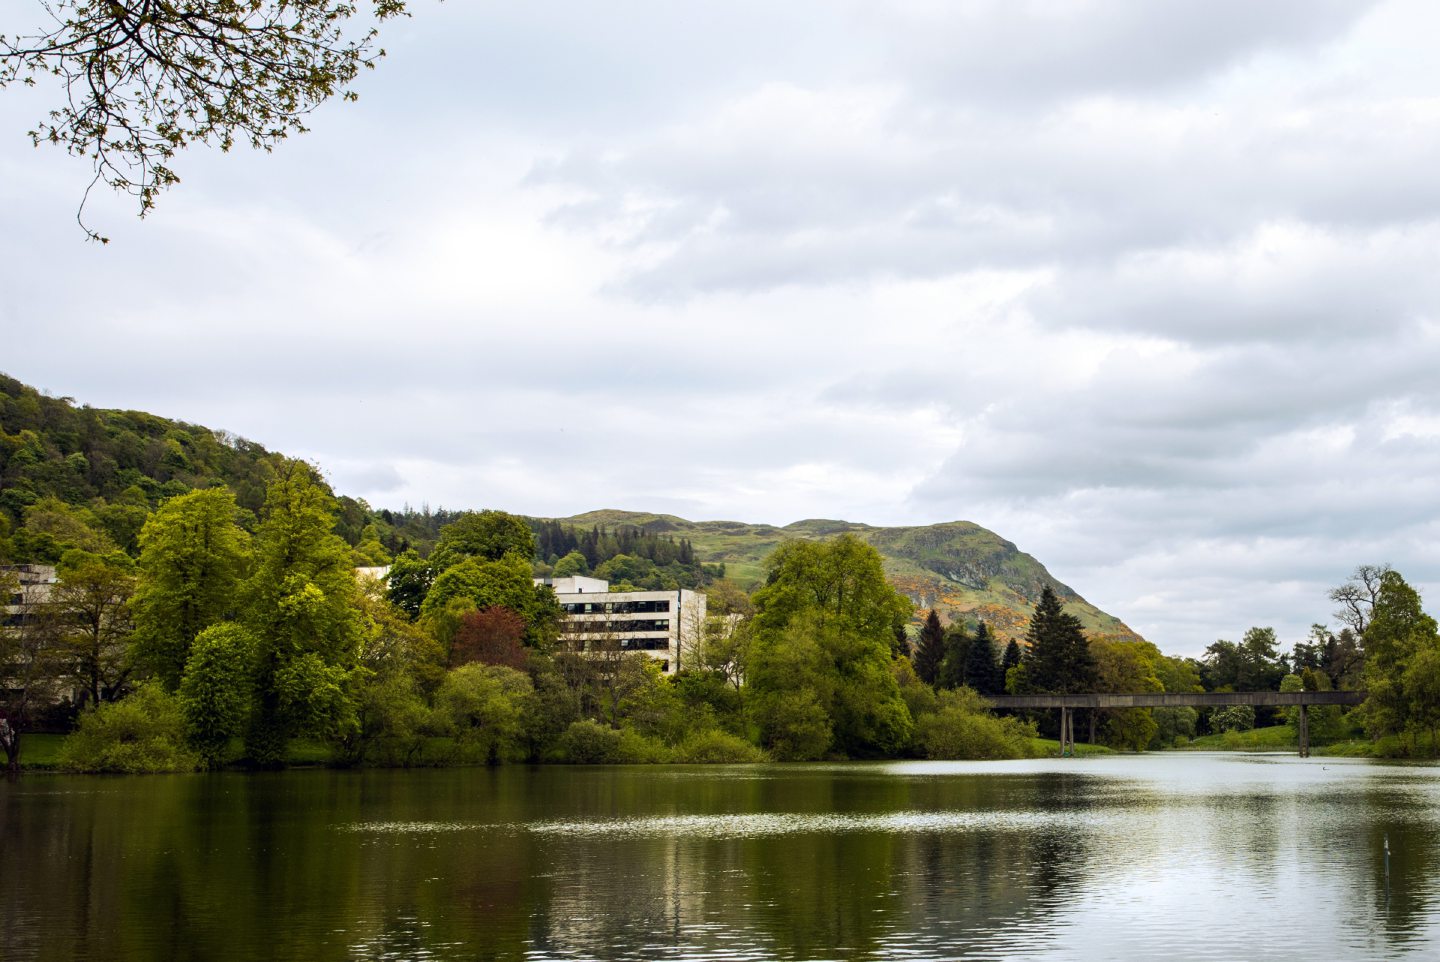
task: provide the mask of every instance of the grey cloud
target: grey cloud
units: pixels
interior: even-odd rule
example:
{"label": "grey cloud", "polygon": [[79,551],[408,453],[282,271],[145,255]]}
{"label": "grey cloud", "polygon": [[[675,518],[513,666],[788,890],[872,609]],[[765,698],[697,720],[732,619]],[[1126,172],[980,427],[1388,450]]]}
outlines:
{"label": "grey cloud", "polygon": [[946,96],[994,100],[1069,97],[1097,92],[1153,93],[1155,89],[1202,79],[1263,52],[1299,50],[1335,40],[1376,4],[1329,0],[1320,3],[1289,0],[1258,5],[1237,0],[1200,3],[1133,4],[1111,0],[1058,4],[976,0],[955,4],[902,3],[885,8],[896,18],[877,25],[898,36],[897,67],[914,70]]}

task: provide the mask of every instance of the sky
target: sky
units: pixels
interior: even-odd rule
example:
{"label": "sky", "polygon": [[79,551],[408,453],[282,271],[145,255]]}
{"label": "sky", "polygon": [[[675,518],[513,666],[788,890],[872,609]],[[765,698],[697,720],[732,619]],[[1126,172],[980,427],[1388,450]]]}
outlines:
{"label": "sky", "polygon": [[[227,430],[320,465],[338,491],[383,507],[496,508],[544,517],[615,508],[780,524],[821,516],[890,526],[973,520],[1031,552],[1058,578],[1171,653],[1193,655],[1252,626],[1275,626],[1285,648],[1332,615],[1326,592],[1360,563],[1391,563],[1423,590],[1440,586],[1440,62],[1432,55],[1440,9],[1426,2],[989,0],[611,2],[412,0],[413,17],[384,28],[385,61],[359,79],[355,104],[329,103],[274,154],[191,150],[175,163],[182,180],[142,222],[128,199],[95,194],[85,215],[112,243],[88,244],[74,220],[89,168],[24,136],[57,96],[52,88],[0,90],[0,371],[77,403],[142,410]],[[39,2],[21,0],[0,11],[0,34],[39,25]]]}

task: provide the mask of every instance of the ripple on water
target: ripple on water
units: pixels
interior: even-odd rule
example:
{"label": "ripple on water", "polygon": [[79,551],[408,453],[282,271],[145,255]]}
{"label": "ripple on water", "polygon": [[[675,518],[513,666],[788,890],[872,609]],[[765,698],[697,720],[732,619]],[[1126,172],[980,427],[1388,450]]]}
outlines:
{"label": "ripple on water", "polygon": [[910,811],[872,814],[818,813],[765,813],[667,816],[536,822],[522,826],[532,833],[592,837],[637,837],[676,836],[710,838],[749,838],[797,834],[886,833],[948,833],[982,831],[1029,831],[1062,825],[1067,829],[1098,827],[1111,820],[1107,813],[1084,813],[1005,810],[1001,811]]}
{"label": "ripple on water", "polygon": [[1070,830],[1101,827],[1113,821],[1113,815],[1102,812],[1051,812],[1011,810],[1007,811],[914,811],[868,814],[820,813],[775,813],[699,814],[576,820],[557,820],[510,824],[479,823],[455,821],[380,821],[356,822],[335,826],[341,832],[380,835],[427,835],[475,832],[522,831],[542,835],[600,838],[673,837],[702,838],[750,838],[800,834],[885,833],[950,833],[984,831],[1031,831],[1057,826]]}

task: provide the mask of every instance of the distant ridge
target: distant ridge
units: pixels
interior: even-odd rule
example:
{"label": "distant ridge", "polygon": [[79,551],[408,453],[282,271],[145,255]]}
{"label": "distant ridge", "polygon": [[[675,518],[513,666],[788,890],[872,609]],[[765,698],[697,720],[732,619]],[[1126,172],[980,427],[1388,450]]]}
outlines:
{"label": "distant ridge", "polygon": [[1030,614],[1043,587],[1048,585],[1091,634],[1138,640],[1140,636],[1114,616],[1093,606],[1071,588],[1052,576],[1039,561],[1000,536],[972,522],[958,521],[915,527],[880,527],[834,519],[806,519],[782,527],[726,520],[694,522],[673,515],[605,509],[554,520],[580,527],[627,525],[689,539],[700,562],[725,564],[728,575],[749,589],[763,578],[763,559],[783,541],[794,538],[823,539],[850,532],[875,547],[883,555],[887,574],[898,589],[909,596],[922,614],[933,606],[946,621],[984,619],[1002,638],[1023,637]]}

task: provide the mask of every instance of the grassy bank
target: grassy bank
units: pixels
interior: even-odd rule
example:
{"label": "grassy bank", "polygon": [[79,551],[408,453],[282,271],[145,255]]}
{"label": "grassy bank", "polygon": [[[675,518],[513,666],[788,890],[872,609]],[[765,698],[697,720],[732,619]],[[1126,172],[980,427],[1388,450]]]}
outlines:
{"label": "grassy bank", "polygon": [[[1060,757],[1060,743],[1057,739],[1034,738],[1029,740],[1032,747],[1032,752],[1035,757]],[[1114,750],[1106,746],[1077,743],[1074,747],[1076,756],[1083,756],[1115,754]]]}

